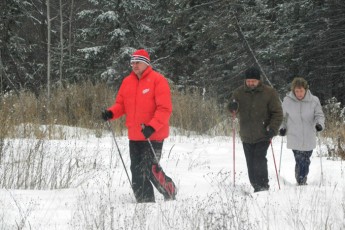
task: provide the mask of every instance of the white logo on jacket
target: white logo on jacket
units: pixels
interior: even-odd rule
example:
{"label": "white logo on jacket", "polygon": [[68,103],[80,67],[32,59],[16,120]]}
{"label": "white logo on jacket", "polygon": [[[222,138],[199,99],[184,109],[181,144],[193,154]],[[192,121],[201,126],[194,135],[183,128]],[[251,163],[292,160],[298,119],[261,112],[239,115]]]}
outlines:
{"label": "white logo on jacket", "polygon": [[149,88],[145,89],[141,92],[144,94],[148,93],[150,90]]}

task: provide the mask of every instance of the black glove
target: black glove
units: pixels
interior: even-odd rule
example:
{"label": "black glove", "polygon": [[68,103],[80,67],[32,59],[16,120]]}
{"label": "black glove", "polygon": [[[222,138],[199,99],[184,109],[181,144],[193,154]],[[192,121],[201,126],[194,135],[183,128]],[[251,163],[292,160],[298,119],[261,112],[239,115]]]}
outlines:
{"label": "black glove", "polygon": [[275,135],[274,130],[273,130],[269,128],[267,128],[266,131],[266,136],[270,139],[272,139]]}
{"label": "black glove", "polygon": [[233,101],[228,104],[228,110],[232,113],[237,111],[239,107],[238,101],[237,103],[235,100]]}
{"label": "black glove", "polygon": [[143,127],[141,131],[146,139],[148,139],[155,131],[153,127],[149,126],[143,125]]}
{"label": "black glove", "polygon": [[286,134],[286,129],[285,128],[281,128],[279,131],[279,135],[281,136],[285,136]]}
{"label": "black glove", "polygon": [[320,124],[316,124],[316,126],[315,127],[317,132],[319,132],[323,130],[323,128]]}
{"label": "black glove", "polygon": [[102,118],[104,121],[108,121],[108,120],[113,118],[113,113],[112,112],[108,110],[104,110],[102,113]]}

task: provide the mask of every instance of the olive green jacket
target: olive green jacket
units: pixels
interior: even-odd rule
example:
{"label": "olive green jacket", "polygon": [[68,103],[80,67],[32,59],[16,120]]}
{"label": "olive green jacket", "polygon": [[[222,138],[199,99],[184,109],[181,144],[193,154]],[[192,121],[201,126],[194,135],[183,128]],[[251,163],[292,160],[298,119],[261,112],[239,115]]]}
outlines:
{"label": "olive green jacket", "polygon": [[231,101],[235,100],[239,103],[239,107],[237,112],[240,122],[240,134],[242,142],[249,143],[256,143],[269,140],[267,133],[268,128],[273,130],[275,135],[276,135],[281,124],[283,119],[283,115],[282,106],[277,93],[274,89],[260,82],[258,86],[254,89],[248,88],[245,84],[234,91],[232,96]]}

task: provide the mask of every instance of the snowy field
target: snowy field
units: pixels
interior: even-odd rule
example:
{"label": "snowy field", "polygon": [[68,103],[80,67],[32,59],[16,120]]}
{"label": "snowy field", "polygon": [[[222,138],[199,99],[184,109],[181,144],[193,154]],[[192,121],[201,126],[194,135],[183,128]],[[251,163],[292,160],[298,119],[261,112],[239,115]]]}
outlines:
{"label": "snowy field", "polygon": [[[281,137],[274,137],[273,148],[277,169],[280,174],[280,190],[277,179],[271,146],[268,151],[268,164],[270,184],[270,190],[266,192],[254,193],[249,183],[245,160],[240,139],[235,139],[236,172],[234,185],[233,150],[232,137],[184,136],[172,136],[165,141],[161,163],[164,170],[175,182],[178,188],[177,201],[164,202],[162,195],[155,190],[156,203],[136,204],[132,191],[110,132],[106,132],[99,139],[91,133],[82,134],[68,135],[65,139],[47,140],[44,145],[45,159],[53,161],[64,159],[72,164],[88,169],[76,174],[71,188],[46,190],[18,190],[0,189],[0,229],[40,229],[45,230],[68,229],[180,229],[334,229],[345,229],[345,163],[327,159],[324,141],[313,152],[307,186],[297,186],[294,177],[294,158],[291,150],[286,149],[286,144],[284,140],[280,170]],[[116,137],[129,174],[128,140],[126,136]],[[19,149],[32,139],[5,140],[15,149]],[[54,167],[49,170],[59,170]],[[320,152],[324,157],[320,158]]]}

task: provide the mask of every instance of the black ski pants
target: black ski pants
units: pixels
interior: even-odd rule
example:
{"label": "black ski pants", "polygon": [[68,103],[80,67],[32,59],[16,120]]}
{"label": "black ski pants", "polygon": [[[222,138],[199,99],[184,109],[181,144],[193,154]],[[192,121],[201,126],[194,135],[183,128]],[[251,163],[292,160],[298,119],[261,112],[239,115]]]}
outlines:
{"label": "black ski pants", "polygon": [[[131,164],[130,168],[132,175],[132,188],[136,198],[137,202],[155,202],[154,192],[153,187],[150,181],[149,175],[149,169],[153,163],[157,163],[155,157],[152,152],[151,148],[148,141],[130,141],[129,145]],[[159,141],[151,141],[153,147],[158,161],[160,160],[163,143],[163,141],[157,142]]]}
{"label": "black ski pants", "polygon": [[132,175],[132,188],[135,195],[136,200],[140,203],[145,202],[155,202],[154,190],[152,184],[153,184],[160,193],[163,194],[165,200],[175,199],[176,192],[176,188],[174,183],[171,178],[166,175],[162,169],[159,164],[160,159],[163,145],[163,141],[151,141],[151,143],[155,153],[154,154],[148,141],[130,141],[129,144],[131,164],[130,168]]}
{"label": "black ski pants", "polygon": [[267,164],[267,152],[270,142],[268,141],[263,141],[256,143],[243,143],[243,147],[246,159],[247,166],[249,179],[251,184],[254,189],[254,192],[264,191],[269,189],[269,184]]}

